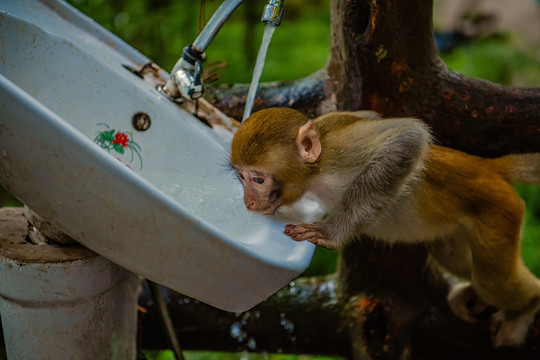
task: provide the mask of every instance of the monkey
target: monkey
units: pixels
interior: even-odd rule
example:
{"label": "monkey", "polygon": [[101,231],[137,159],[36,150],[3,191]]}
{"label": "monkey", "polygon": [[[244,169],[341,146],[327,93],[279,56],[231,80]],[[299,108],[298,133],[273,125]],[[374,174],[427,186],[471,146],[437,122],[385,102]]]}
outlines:
{"label": "monkey", "polygon": [[447,299],[451,310],[465,321],[474,322],[479,314],[489,306],[498,309],[489,319],[493,346],[517,346],[523,343],[540,305],[540,281],[526,268],[520,256],[520,231],[525,205],[511,184],[518,183],[540,185],[540,153],[510,155],[491,159],[479,157],[435,144],[429,127],[420,120],[412,118],[380,118],[377,113],[369,111],[328,113],[311,120],[297,110],[285,108],[269,108],[253,113],[238,129],[232,139],[229,162],[244,187],[244,203],[249,211],[266,215],[275,214],[277,209],[294,204],[307,193],[314,193],[327,214],[321,221],[285,225],[284,233],[296,241],[307,241],[328,249],[340,249],[362,234],[390,244],[397,242],[433,244],[433,256],[446,269],[464,280],[451,288]]}

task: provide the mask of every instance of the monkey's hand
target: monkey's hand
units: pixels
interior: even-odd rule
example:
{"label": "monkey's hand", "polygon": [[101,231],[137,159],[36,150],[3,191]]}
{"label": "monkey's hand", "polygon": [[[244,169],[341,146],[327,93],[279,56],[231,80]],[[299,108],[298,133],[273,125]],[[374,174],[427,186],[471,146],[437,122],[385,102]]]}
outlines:
{"label": "monkey's hand", "polygon": [[298,241],[302,241],[306,240],[324,248],[332,250],[338,249],[337,242],[327,238],[327,237],[323,232],[319,221],[312,224],[286,225],[284,233],[289,236],[294,240]]}

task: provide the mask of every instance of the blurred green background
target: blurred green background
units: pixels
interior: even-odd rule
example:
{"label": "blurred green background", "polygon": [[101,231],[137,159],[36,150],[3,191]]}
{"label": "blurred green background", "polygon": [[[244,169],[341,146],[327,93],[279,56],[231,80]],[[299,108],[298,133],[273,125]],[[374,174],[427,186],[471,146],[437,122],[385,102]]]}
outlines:
{"label": "blurred green background", "polygon": [[[210,17],[222,1],[164,0],[68,0],[71,4],[117,35],[166,70],[170,70],[179,57],[183,48],[194,40],[200,28]],[[262,81],[293,80],[306,76],[323,67],[327,63],[329,47],[329,0],[286,0],[283,23],[276,31],[269,48]],[[452,68],[465,74],[486,79],[506,85],[523,86],[540,86],[540,46],[529,43],[511,29],[489,33],[467,34],[465,39],[459,36],[449,51],[442,54],[444,61]],[[263,28],[259,21],[265,0],[247,0],[239,7],[218,34],[207,50],[208,61],[203,68],[209,69],[212,63],[227,64],[217,81],[221,83],[246,83],[250,81],[254,62],[262,36]],[[523,234],[522,251],[526,263],[536,275],[540,276],[540,215],[540,189],[519,185],[518,190],[528,204]],[[316,255],[306,275],[320,274],[333,272],[337,266],[335,252],[317,249]],[[247,358],[247,354],[217,354],[190,352],[187,359],[230,359]],[[311,357],[261,354],[250,359],[311,359]],[[0,206],[11,206],[19,204],[5,192],[0,190]],[[147,353],[150,358],[164,360],[173,358],[169,351]],[[438,29],[452,38],[452,29]],[[435,27],[439,22],[435,19]]]}

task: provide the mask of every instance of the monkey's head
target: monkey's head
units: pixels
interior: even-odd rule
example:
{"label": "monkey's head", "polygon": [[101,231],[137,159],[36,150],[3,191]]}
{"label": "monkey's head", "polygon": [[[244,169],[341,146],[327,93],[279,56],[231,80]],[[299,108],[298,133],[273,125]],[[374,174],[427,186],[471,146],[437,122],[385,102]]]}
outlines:
{"label": "monkey's head", "polygon": [[230,164],[235,170],[244,187],[244,202],[248,210],[263,214],[273,214],[279,206],[291,204],[300,199],[305,191],[309,179],[316,170],[316,163],[322,150],[319,136],[312,122],[304,115],[298,111],[286,108],[269,108],[252,114],[239,128],[232,141],[230,157]]}

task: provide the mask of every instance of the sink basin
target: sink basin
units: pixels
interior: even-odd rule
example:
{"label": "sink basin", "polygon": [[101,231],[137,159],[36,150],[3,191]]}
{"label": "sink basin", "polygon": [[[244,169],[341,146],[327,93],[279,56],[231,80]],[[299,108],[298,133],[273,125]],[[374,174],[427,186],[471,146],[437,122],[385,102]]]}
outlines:
{"label": "sink basin", "polygon": [[[210,128],[166,98],[157,90],[155,84],[169,76],[162,70],[152,80],[142,79],[124,67],[139,69],[148,59],[67,4],[57,1],[8,0],[0,3],[0,184],[34,211],[83,245],[129,270],[172,289],[227,311],[243,311],[262,301],[301,273],[309,265],[314,249],[313,244],[293,242],[282,233],[284,224],[276,220],[248,212],[243,205],[241,184],[226,169],[228,149],[232,134]],[[135,129],[134,122],[143,123]]]}

